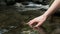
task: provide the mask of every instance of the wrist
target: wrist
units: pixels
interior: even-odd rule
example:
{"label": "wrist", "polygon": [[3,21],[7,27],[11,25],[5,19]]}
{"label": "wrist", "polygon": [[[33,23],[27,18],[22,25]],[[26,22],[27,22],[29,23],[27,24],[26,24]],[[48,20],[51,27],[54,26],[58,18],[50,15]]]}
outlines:
{"label": "wrist", "polygon": [[48,17],[50,15],[44,14],[41,16]]}

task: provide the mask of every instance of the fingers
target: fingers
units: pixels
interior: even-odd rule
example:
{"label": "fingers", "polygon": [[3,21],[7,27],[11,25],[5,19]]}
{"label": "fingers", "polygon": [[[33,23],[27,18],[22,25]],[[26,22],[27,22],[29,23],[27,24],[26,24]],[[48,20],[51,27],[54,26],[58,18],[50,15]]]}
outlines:
{"label": "fingers", "polygon": [[28,22],[29,26],[32,27],[33,27],[34,22],[37,22],[34,20],[32,20]]}
{"label": "fingers", "polygon": [[34,29],[37,29],[38,31],[38,29],[42,24],[44,22],[42,22],[38,23],[35,27],[34,25]]}
{"label": "fingers", "polygon": [[35,26],[33,27],[38,27],[42,24],[40,23],[39,23]]}

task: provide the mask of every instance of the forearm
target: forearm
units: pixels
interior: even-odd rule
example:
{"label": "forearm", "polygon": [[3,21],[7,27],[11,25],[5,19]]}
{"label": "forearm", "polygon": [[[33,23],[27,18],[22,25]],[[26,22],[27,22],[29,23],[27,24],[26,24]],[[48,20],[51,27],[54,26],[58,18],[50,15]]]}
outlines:
{"label": "forearm", "polygon": [[60,8],[60,0],[55,0],[48,10],[42,15],[49,16],[55,12],[56,12],[57,9]]}

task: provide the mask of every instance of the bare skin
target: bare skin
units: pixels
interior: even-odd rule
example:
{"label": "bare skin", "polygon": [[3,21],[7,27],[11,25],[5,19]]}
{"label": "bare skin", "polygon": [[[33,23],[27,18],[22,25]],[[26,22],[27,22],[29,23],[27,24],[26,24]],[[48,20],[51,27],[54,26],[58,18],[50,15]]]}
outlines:
{"label": "bare skin", "polygon": [[[60,8],[60,0],[55,0],[47,11],[42,15],[33,19],[28,22],[28,24],[30,27],[38,30],[39,26],[40,26],[45,22],[43,21],[47,21],[45,20],[58,9]],[[37,23],[34,27],[33,24],[35,23]]]}

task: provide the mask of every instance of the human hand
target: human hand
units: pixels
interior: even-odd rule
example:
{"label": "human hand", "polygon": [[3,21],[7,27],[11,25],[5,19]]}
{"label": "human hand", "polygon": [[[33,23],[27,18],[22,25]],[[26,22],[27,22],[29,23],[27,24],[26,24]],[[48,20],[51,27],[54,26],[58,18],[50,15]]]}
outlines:
{"label": "human hand", "polygon": [[[33,19],[28,22],[28,25],[32,28],[38,29],[39,27],[40,26],[41,26],[44,21],[45,21],[47,17],[43,15],[40,16]],[[34,24],[36,23],[36,25],[34,27],[33,24]]]}

